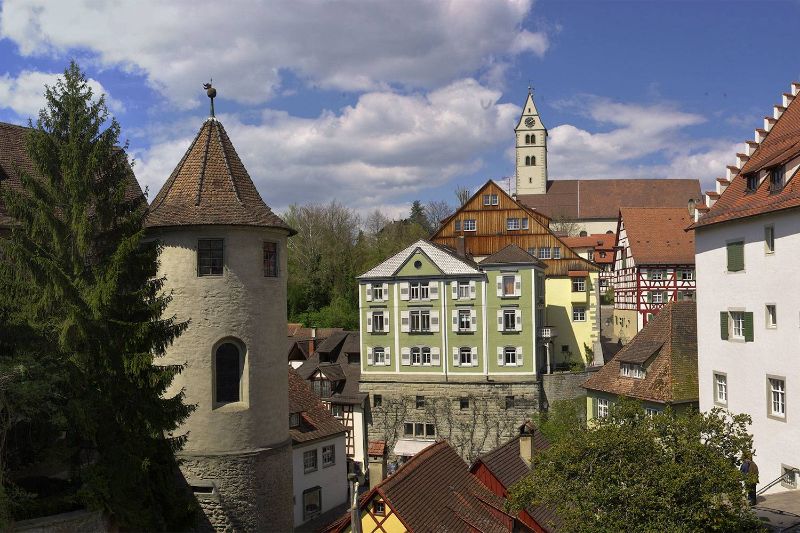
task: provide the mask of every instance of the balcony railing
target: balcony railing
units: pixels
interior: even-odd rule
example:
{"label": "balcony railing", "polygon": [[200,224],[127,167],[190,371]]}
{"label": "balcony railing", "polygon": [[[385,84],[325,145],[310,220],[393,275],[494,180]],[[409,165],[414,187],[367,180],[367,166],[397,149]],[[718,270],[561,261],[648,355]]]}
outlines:
{"label": "balcony railing", "polygon": [[545,326],[539,328],[539,337],[546,339],[554,338],[558,335],[556,327],[551,326]]}

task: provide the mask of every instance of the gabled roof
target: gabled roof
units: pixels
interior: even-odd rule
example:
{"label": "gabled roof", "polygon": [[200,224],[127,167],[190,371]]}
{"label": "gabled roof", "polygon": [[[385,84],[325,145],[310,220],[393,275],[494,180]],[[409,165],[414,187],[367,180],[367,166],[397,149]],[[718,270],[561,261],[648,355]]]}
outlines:
{"label": "gabled roof", "polygon": [[293,230],[265,204],[233,146],[223,126],[217,119],[210,117],[203,124],[189,148],[151,204],[147,223],[148,227],[163,227],[193,225],[241,225],[280,228],[294,235]]}
{"label": "gabled roof", "polygon": [[298,444],[332,437],[346,432],[345,428],[325,407],[303,378],[293,369],[289,366],[289,385],[288,389],[289,397],[289,414],[299,413],[302,421],[298,427],[290,427],[290,435],[294,444]]}
{"label": "gabled roof", "polygon": [[585,180],[548,180],[546,194],[519,195],[517,200],[552,218],[563,218],[571,220],[608,219],[615,219],[621,207],[687,207],[689,199],[693,199],[700,204],[702,201],[699,179],[587,179]]}
{"label": "gabled roof", "polygon": [[694,233],[685,229],[692,223],[692,218],[685,206],[678,208],[621,208],[620,213],[621,220],[627,235],[633,258],[638,265],[689,264],[695,264],[695,250]]}
{"label": "gabled roof", "polygon": [[[575,237],[562,237],[562,241],[569,247],[574,249],[579,248],[591,248],[595,250],[593,261],[598,264],[613,264],[614,260],[614,249],[616,238],[616,233],[609,233],[591,234],[583,237],[579,236]],[[605,252],[604,256],[597,252]]]}
{"label": "gabled roof", "polygon": [[335,404],[361,405],[369,395],[359,391],[359,383],[361,370],[360,357],[355,357],[355,363],[350,363],[348,355],[360,354],[359,332],[355,331],[344,331],[334,333],[319,345],[316,351],[296,370],[303,379],[308,380],[318,370],[331,380],[337,382],[332,384],[332,395],[325,400]]}
{"label": "gabled roof", "polygon": [[[426,531],[461,532],[479,531],[489,533],[505,533],[513,531],[528,531],[527,527],[503,510],[504,500],[487,489],[469,471],[466,464],[452,447],[445,441],[439,441],[421,451],[400,467],[397,472],[379,483],[361,499],[361,506],[367,505],[375,495],[379,495],[400,520],[407,531],[420,532]],[[349,513],[326,529],[326,531],[342,531],[351,523]]]}
{"label": "gabled roof", "polygon": [[[516,437],[495,449],[477,458],[470,467],[471,473],[476,473],[480,465],[484,465],[502,485],[505,490],[509,490],[512,486],[530,473],[530,469],[520,456],[520,437]],[[550,532],[552,525],[558,524],[559,520],[553,509],[540,505],[526,507],[526,512],[541,526]],[[533,450],[534,454],[548,448],[550,444],[541,432],[534,428],[533,437]]]}
{"label": "gabled roof", "polygon": [[[31,132],[31,128],[0,122],[0,183],[2,187],[7,187],[19,191],[22,187],[17,170],[30,174],[33,177],[40,177],[27,151],[27,136]],[[126,186],[126,198],[130,200],[143,196],[142,191],[132,171],[131,171]],[[7,214],[1,199],[0,202],[0,228],[7,227],[13,225],[13,219]]]}
{"label": "gabled roof", "polygon": [[421,239],[381,263],[358,277],[359,279],[382,278],[391,277],[418,251],[424,254],[445,275],[477,275],[481,273],[475,263],[464,258],[460,258],[445,248]]}
{"label": "gabled roof", "polygon": [[527,264],[542,268],[547,268],[546,264],[533,256],[515,244],[511,244],[480,261],[480,266],[488,265],[511,264]]}
{"label": "gabled roof", "polygon": [[[586,389],[660,403],[676,403],[697,402],[699,397],[697,366],[697,327],[695,302],[671,302],[662,308],[648,324],[604,366],[590,377],[582,386]],[[646,363],[644,379],[620,376],[621,362]]]}
{"label": "gabled roof", "polygon": [[800,207],[800,184],[797,175],[784,177],[788,181],[780,191],[771,192],[769,179],[765,179],[755,191],[748,190],[746,175],[764,170],[783,164],[800,155],[800,97],[795,97],[769,131],[737,175],[730,182],[719,198],[711,207],[692,227],[701,227],[726,221],[739,219],[792,208]]}

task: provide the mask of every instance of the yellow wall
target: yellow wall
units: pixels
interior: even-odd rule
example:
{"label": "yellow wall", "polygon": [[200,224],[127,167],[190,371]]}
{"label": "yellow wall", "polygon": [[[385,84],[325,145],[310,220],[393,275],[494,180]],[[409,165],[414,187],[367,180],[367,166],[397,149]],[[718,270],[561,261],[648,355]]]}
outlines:
{"label": "yellow wall", "polygon": [[[381,524],[382,530],[388,533],[406,533],[407,530],[394,512],[386,505],[386,512],[388,516]],[[362,507],[361,517],[362,519],[362,533],[369,533],[379,531],[377,522],[366,510],[372,508],[374,497]],[[352,532],[352,526],[350,525],[344,530],[348,533]]]}
{"label": "yellow wall", "polygon": [[612,322],[613,320],[613,330],[615,337],[620,338],[624,345],[631,341],[638,331],[638,320],[639,314],[637,310],[615,309],[614,308]]}
{"label": "yellow wall", "polygon": [[562,346],[568,346],[568,352],[572,352],[572,361],[577,361],[579,356],[585,364],[591,363],[591,357],[587,355],[586,346],[593,350],[595,343],[599,338],[598,325],[597,321],[599,312],[597,291],[598,283],[598,273],[594,272],[589,275],[587,286],[587,294],[585,299],[586,311],[586,321],[578,322],[572,320],[572,306],[579,303],[576,294],[572,292],[572,280],[567,277],[546,277],[546,289],[545,293],[547,310],[546,325],[557,328],[558,336],[554,339],[551,349],[552,361],[554,365],[567,360],[567,353],[562,351]]}

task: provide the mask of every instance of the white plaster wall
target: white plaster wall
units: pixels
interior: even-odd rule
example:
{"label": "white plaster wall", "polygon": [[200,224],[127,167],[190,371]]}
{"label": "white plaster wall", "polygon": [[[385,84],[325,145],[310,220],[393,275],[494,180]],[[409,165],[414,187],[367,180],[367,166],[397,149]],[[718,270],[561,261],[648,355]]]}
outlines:
{"label": "white plaster wall", "polygon": [[[781,464],[800,467],[800,348],[800,280],[797,273],[800,262],[800,211],[796,210],[701,228],[696,231],[696,257],[697,283],[700,408],[707,411],[714,407],[713,371],[726,373],[728,385],[728,408],[734,413],[748,413],[753,419],[751,430],[754,436],[755,460],[760,470],[760,481],[765,484],[781,475]],[[754,315],[754,342],[745,343],[720,340],[720,312],[731,308],[742,308]],[[767,417],[767,374],[786,377],[786,418],[783,422]],[[727,273],[726,241],[745,239],[744,272]],[[776,240],[774,255],[765,254],[764,225],[774,224]],[[768,303],[777,305],[777,329],[766,329],[765,307]],[[772,491],[784,490],[779,484]]]}
{"label": "white plaster wall", "polygon": [[354,406],[353,417],[354,457],[354,461],[361,462],[362,472],[366,473],[368,464],[367,449],[367,435],[365,418],[362,406]]}
{"label": "white plaster wall", "polygon": [[[293,445],[292,460],[293,483],[294,489],[294,523],[295,527],[303,523],[303,491],[317,486],[321,487],[321,514],[333,508],[346,502],[348,489],[346,446],[345,435],[341,434],[332,438],[315,442],[305,445]],[[314,472],[304,473],[303,452],[317,448],[318,469]],[[336,461],[334,465],[327,467],[322,467],[322,447],[334,443],[335,449]]]}
{"label": "white plaster wall", "polygon": [[[168,394],[174,394],[184,388],[187,403],[196,404],[196,410],[179,430],[190,435],[183,453],[210,453],[240,451],[280,446],[288,442],[288,379],[285,350],[286,322],[286,232],[254,227],[203,226],[159,229],[151,233],[165,245],[161,254],[160,274],[166,276],[165,290],[174,297],[164,315],[175,314],[179,320],[190,320],[189,328],[173,343],[159,364],[181,363],[186,365],[182,373],[176,376]],[[214,407],[213,402],[212,352],[219,341],[232,337],[238,339],[247,348],[241,402]],[[224,275],[198,277],[196,250],[198,238],[224,238]],[[263,241],[279,242],[280,277],[271,278],[263,275]]]}

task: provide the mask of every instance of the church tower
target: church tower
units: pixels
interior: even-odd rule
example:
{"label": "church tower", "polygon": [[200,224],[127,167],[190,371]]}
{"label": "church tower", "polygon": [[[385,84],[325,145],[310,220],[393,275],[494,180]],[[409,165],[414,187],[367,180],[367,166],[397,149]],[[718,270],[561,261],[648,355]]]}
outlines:
{"label": "church tower", "polygon": [[515,129],[516,147],[516,195],[533,194],[545,194],[547,185],[547,130],[542,123],[532,97],[532,88],[529,87],[527,98],[518,124]]}
{"label": "church tower", "polygon": [[285,343],[287,323],[287,238],[294,233],[263,201],[212,107],[216,89],[206,86],[211,102],[211,114],[151,205],[147,220],[148,234],[162,243],[159,275],[165,277],[164,291],[173,297],[164,314],[190,323],[157,364],[185,364],[183,371],[174,378],[168,396],[185,391],[185,402],[197,407],[175,434],[188,436],[180,455],[182,472],[205,514],[198,530],[239,531],[292,531],[292,451],[289,430],[288,382]]}

